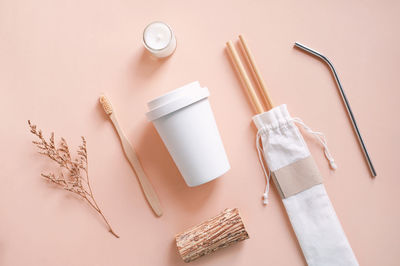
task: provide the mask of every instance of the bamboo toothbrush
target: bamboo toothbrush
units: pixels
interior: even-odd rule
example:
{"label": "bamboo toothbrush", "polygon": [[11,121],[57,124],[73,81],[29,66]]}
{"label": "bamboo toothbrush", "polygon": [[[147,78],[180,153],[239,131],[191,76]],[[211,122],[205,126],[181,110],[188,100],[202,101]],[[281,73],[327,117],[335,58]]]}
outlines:
{"label": "bamboo toothbrush", "polygon": [[136,153],[123,133],[119,125],[115,115],[114,111],[110,102],[103,94],[99,99],[99,100],[106,114],[108,115],[114,126],[120,139],[124,152],[133,170],[137,177],[142,188],[144,194],[148,202],[157,216],[161,216],[163,213],[161,207],[158,197],[153,187],[147,177],[144,171],[138,158]]}

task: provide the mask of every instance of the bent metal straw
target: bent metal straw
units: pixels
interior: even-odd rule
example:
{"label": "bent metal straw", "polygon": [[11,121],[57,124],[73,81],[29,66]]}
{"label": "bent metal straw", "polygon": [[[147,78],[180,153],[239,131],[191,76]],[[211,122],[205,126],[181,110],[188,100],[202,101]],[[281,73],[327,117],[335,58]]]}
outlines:
{"label": "bent metal straw", "polygon": [[362,137],[357,124],[353,113],[351,109],[350,104],[346,96],[336,71],[333,65],[327,57],[316,51],[308,47],[297,42],[295,42],[295,46],[310,54],[315,56],[323,60],[330,68],[335,79],[343,101],[345,105],[348,114],[353,126],[353,128],[356,134],[368,165],[372,176],[376,178],[377,174],[373,165],[365,144]]}
{"label": "bent metal straw", "polygon": [[253,117],[253,121],[258,130],[256,141],[257,150],[266,180],[266,187],[264,195],[264,204],[268,203],[269,181],[271,175],[279,193],[308,265],[358,265],[357,261],[326,192],[320,173],[301,134],[295,123],[301,126],[309,133],[315,136],[324,148],[325,155],[333,170],[337,167],[328,149],[326,140],[322,133],[313,131],[298,118],[291,117],[285,104],[273,107],[265,86],[251,53],[243,37],[239,37],[245,55],[264,97],[264,104],[268,111],[264,112],[264,108],[261,103],[246,73],[232,42],[227,42],[227,48],[256,109],[258,114]]}

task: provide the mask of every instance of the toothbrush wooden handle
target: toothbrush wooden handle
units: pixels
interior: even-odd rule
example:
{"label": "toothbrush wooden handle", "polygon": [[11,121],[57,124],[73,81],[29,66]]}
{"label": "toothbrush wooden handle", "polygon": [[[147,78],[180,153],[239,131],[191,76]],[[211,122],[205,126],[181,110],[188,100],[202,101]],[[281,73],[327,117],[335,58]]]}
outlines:
{"label": "toothbrush wooden handle", "polygon": [[135,151],[123,133],[119,126],[114,114],[110,114],[110,118],[113,123],[121,141],[122,146],[126,156],[131,166],[137,177],[142,188],[144,194],[149,204],[152,208],[154,212],[157,216],[161,216],[163,213],[159,199],[152,185],[146,175],[143,169]]}

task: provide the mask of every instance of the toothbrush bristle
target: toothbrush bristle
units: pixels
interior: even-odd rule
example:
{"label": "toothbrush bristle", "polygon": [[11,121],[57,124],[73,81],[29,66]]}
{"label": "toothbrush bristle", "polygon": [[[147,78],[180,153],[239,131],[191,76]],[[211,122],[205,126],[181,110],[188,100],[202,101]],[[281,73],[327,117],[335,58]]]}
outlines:
{"label": "toothbrush bristle", "polygon": [[111,115],[113,111],[111,104],[106,97],[107,96],[101,95],[99,99],[100,102],[104,110],[107,115]]}

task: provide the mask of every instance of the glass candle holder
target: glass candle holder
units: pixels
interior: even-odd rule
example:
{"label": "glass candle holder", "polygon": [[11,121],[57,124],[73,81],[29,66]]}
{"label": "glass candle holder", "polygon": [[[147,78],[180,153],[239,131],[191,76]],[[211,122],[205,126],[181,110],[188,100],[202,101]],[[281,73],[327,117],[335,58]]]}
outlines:
{"label": "glass candle holder", "polygon": [[143,42],[146,49],[152,54],[156,57],[161,58],[167,57],[171,55],[175,51],[176,47],[176,39],[172,30],[166,23],[158,21],[153,22],[146,26],[143,33]]}

